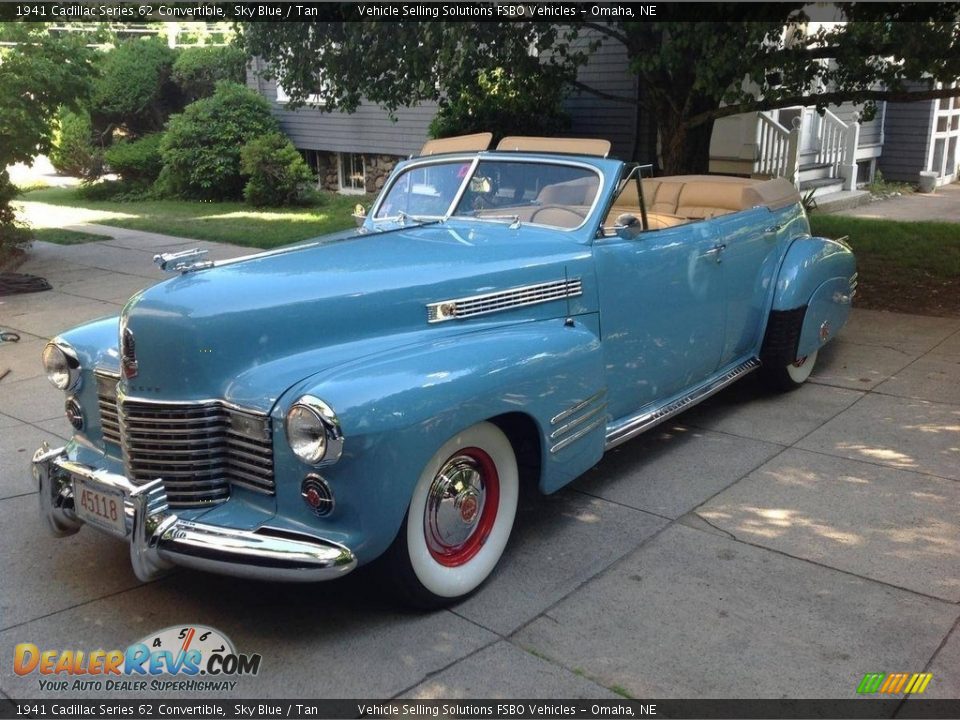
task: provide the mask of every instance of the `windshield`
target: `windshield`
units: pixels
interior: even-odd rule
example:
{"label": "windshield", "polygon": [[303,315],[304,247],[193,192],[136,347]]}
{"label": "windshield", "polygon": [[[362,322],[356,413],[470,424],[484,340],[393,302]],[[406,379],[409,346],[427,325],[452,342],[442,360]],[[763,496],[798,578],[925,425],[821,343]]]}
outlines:
{"label": "windshield", "polygon": [[453,163],[433,164],[412,168],[398,178],[381,204],[376,214],[375,219],[394,218],[403,215],[419,218],[438,218],[446,215],[467,175],[471,164],[468,160]]}
{"label": "windshield", "polygon": [[594,204],[600,185],[600,175],[590,168],[551,162],[528,162],[505,160],[481,160],[470,175],[471,162],[460,160],[414,167],[400,175],[391,187],[376,212],[375,220],[407,216],[415,218],[440,218],[448,215],[485,221],[518,224],[528,223],[564,229],[576,229],[584,223]]}

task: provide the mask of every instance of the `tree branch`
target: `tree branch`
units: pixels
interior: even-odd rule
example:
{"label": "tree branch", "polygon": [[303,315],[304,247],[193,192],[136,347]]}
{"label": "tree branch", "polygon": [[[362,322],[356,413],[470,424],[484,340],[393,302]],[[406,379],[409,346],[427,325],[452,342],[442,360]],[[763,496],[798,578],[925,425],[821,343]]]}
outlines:
{"label": "tree branch", "polygon": [[857,91],[842,91],[812,95],[800,95],[774,99],[762,99],[725,106],[691,116],[687,120],[687,126],[692,127],[720,118],[747,112],[763,111],[794,106],[837,105],[846,102],[856,103],[869,101],[914,102],[951,97],[960,97],[960,87],[935,90],[916,91],[863,90]]}
{"label": "tree branch", "polygon": [[568,80],[569,84],[582,92],[592,95],[596,97],[614,102],[633,105],[638,101],[634,98],[629,98],[611,94],[600,91],[578,80]]}
{"label": "tree branch", "polygon": [[601,34],[611,38],[621,43],[626,47],[629,47],[629,41],[627,37],[608,26],[599,23],[589,22],[583,22],[580,26],[595,30]]}

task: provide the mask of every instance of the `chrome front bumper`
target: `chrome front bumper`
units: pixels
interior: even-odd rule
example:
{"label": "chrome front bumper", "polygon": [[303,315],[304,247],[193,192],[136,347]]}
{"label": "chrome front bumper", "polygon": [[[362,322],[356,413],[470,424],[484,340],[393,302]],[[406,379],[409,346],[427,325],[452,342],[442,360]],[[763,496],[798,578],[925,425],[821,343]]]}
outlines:
{"label": "chrome front bumper", "polygon": [[55,536],[62,537],[76,533],[84,523],[74,511],[74,484],[77,477],[123,495],[125,538],[129,542],[132,566],[136,575],[141,581],[149,581],[164,574],[177,565],[218,573],[254,579],[280,581],[321,581],[341,576],[356,568],[356,557],[347,547],[325,539],[274,528],[262,527],[252,531],[234,529],[180,519],[168,507],[164,487],[160,479],[141,485],[134,485],[125,477],[70,460],[63,448],[51,450],[45,444],[33,455],[33,474],[39,485],[40,516]]}

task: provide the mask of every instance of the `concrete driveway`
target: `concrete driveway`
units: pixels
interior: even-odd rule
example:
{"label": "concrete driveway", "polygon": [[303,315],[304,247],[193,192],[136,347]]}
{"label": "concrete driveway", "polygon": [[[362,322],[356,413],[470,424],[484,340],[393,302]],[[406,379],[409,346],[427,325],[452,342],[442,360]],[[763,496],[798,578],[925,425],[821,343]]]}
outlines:
{"label": "concrete driveway", "polygon": [[616,450],[569,489],[522,505],[514,538],[499,571],[476,596],[448,611],[417,615],[393,608],[373,579],[359,573],[336,583],[314,586],[269,586],[183,571],[144,586],[131,573],[125,546],[87,528],[63,541],[48,537],[38,523],[27,460],[42,440],[61,444],[68,434],[60,395],[42,378],[38,359],[45,338],[81,321],[118,311],[128,295],[162,277],[149,260],[158,247],[204,245],[218,258],[248,252],[244,249],[112,229],[113,241],[66,247],[37,244],[23,270],[46,276],[55,291],[0,299],[0,327],[21,332],[21,343],[0,346],[0,366],[13,370],[0,384],[0,693],[15,699],[43,697],[36,676],[15,676],[11,661],[15,644],[29,641],[43,648],[118,649],[167,626],[196,623],[213,626],[232,638],[239,651],[263,654],[261,675],[239,680],[236,697],[617,697],[852,697],[865,672],[933,672],[925,697],[960,697],[960,321],[855,310],[851,324],[822,355],[812,382],[789,395],[770,396],[750,378],[676,420]]}

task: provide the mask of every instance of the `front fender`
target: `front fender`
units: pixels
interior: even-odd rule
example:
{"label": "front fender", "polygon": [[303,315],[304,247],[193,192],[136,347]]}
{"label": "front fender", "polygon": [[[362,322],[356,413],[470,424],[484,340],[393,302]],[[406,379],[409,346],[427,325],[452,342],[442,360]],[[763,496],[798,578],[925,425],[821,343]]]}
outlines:
{"label": "front fender", "polygon": [[297,384],[284,394],[274,411],[275,427],[280,428],[285,411],[301,395],[309,393],[326,401],[337,413],[346,439],[341,461],[319,471],[334,490],[335,512],[321,520],[311,516],[299,495],[300,478],[314,469],[297,460],[285,441],[275,443],[278,476],[296,487],[277,487],[278,516],[314,528],[321,522],[327,534],[354,550],[362,563],[371,560],[387,548],[400,528],[414,487],[426,462],[446,440],[473,424],[511,412],[528,416],[539,435],[541,462],[540,488],[550,493],[594,465],[602,456],[606,417],[601,407],[581,429],[601,420],[593,429],[552,453],[559,439],[549,437],[568,422],[552,421],[587,398],[598,396],[602,404],[603,366],[595,315],[581,316],[571,327],[562,319],[534,322],[449,338],[397,350],[324,371]]}

